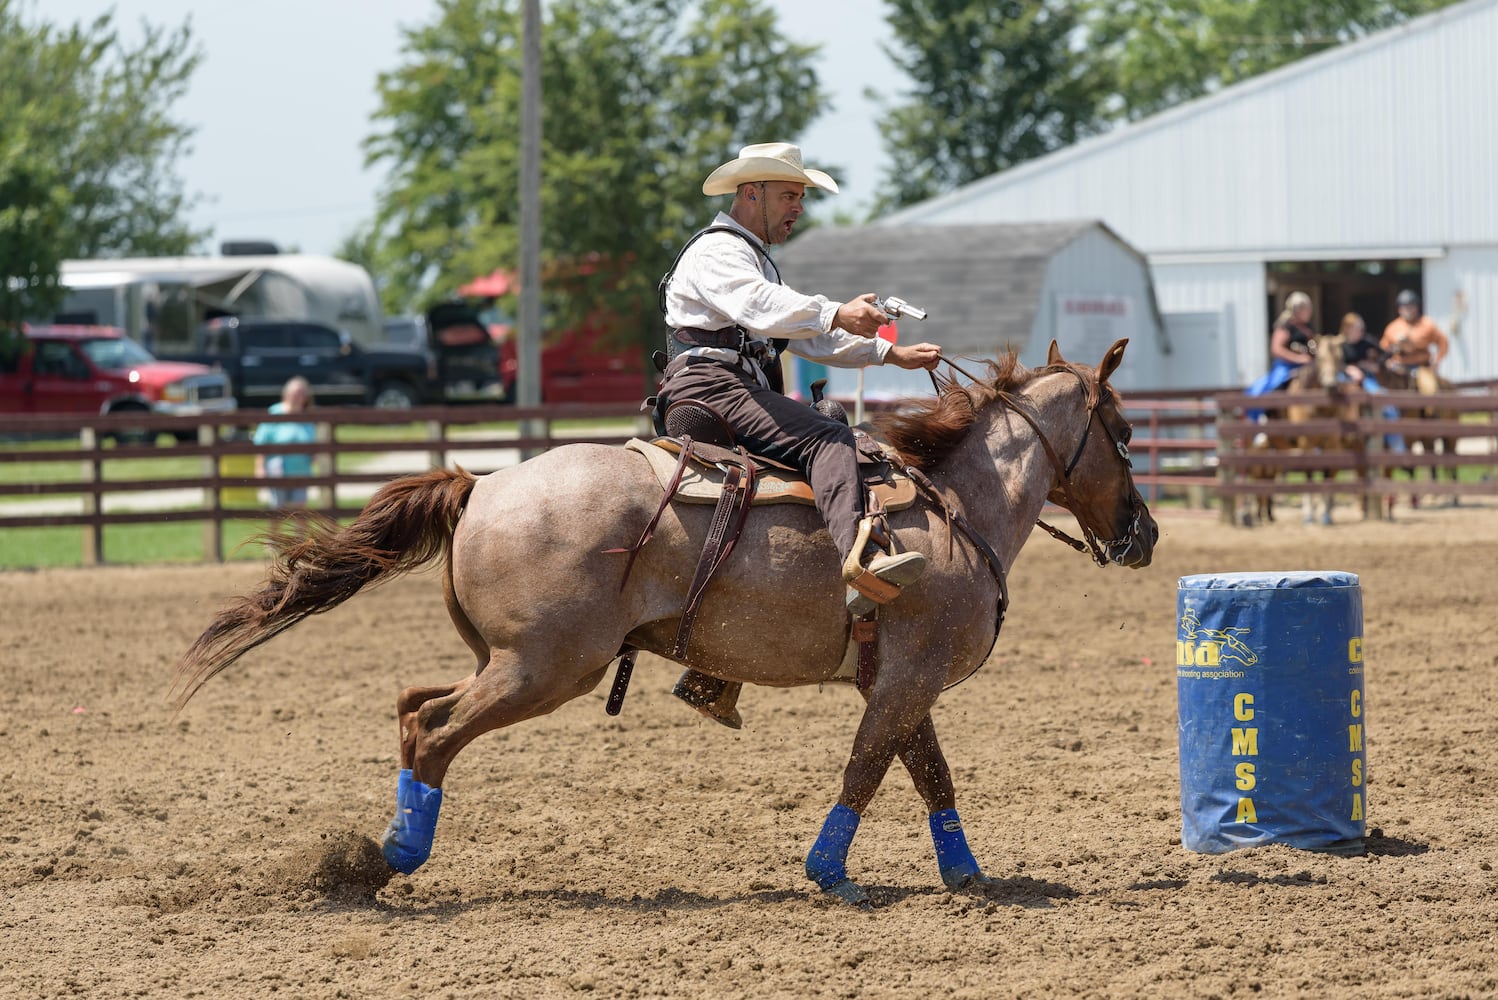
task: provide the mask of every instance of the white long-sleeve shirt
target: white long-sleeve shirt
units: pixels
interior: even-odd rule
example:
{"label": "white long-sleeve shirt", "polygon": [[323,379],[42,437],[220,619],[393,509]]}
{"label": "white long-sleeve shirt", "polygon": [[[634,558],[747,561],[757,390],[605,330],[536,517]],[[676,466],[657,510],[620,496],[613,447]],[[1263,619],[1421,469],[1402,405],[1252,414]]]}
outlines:
{"label": "white long-sleeve shirt", "polygon": [[[777,282],[771,266],[757,250],[735,234],[710,232],[693,243],[682,256],[666,292],[666,323],[673,329],[693,327],[710,331],[740,326],[756,339],[788,338],[787,350],[812,362],[847,368],[882,364],[892,344],[878,337],[865,338],[831,327],[840,304],[820,295],[805,295]],[[697,346],[682,353],[737,364],[737,351]],[[712,225],[734,228],[761,247],[761,240],[726,214],[719,212]]]}

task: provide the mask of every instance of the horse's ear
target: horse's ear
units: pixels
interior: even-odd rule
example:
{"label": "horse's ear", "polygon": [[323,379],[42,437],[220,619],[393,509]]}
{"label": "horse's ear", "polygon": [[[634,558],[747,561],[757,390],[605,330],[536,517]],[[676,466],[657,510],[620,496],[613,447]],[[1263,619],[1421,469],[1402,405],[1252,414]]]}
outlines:
{"label": "horse's ear", "polygon": [[1062,355],[1057,341],[1053,338],[1048,349],[1047,365],[1051,366],[1063,363]]}
{"label": "horse's ear", "polygon": [[1098,369],[1100,382],[1106,382],[1120,364],[1129,339],[1125,338],[1115,342],[1106,353]]}

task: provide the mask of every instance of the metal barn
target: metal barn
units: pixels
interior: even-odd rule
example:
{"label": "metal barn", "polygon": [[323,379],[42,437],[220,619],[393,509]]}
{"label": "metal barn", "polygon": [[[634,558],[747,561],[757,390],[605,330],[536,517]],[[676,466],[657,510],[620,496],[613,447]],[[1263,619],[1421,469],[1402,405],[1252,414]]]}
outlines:
{"label": "metal barn", "polygon": [[[1170,384],[1172,358],[1144,256],[1097,220],[1014,224],[818,228],[788,243],[775,257],[789,285],[843,301],[865,292],[902,298],[929,311],[927,320],[900,319],[897,334],[904,343],[925,341],[939,344],[947,355],[989,360],[1012,346],[1026,365],[1044,364],[1052,337],[1068,358],[1096,365],[1116,338],[1132,342],[1114,382],[1124,389]],[[865,370],[865,395],[886,398],[930,391],[927,375],[888,366]],[[804,391],[807,380],[826,375],[832,393],[849,396],[857,389],[857,372],[799,364],[787,388]]]}
{"label": "metal barn", "polygon": [[1344,312],[1362,313],[1375,337],[1394,314],[1394,297],[1405,287],[1422,292],[1426,310],[1452,338],[1452,350],[1440,373],[1455,380],[1498,377],[1498,129],[1498,0],[1468,0],[1384,32],[1350,43],[900,211],[877,223],[898,231],[910,226],[1012,223],[1072,218],[1098,218],[1147,256],[1161,310],[1192,332],[1177,344],[1185,356],[1204,354],[1199,385],[1220,384],[1201,339],[1209,335],[1234,344],[1229,383],[1244,384],[1267,369],[1268,330],[1286,294],[1298,289],[1312,294],[1318,329],[1335,330]]}

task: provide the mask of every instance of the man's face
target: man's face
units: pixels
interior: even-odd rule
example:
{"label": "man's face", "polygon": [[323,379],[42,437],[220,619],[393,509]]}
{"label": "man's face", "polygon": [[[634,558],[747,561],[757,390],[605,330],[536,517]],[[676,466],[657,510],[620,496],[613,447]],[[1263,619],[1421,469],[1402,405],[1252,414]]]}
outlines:
{"label": "man's face", "polygon": [[1420,317],[1420,307],[1418,303],[1406,303],[1399,306],[1398,310],[1401,317],[1412,323]]}
{"label": "man's face", "polygon": [[765,202],[763,220],[768,222],[765,242],[770,245],[784,243],[790,236],[796,221],[804,210],[805,185],[800,183],[771,181],[765,183],[763,191]]}

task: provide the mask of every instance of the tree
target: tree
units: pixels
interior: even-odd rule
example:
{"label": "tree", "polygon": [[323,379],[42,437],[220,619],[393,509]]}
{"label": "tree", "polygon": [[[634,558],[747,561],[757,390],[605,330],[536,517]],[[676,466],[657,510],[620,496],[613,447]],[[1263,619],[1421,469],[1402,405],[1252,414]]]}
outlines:
{"label": "tree", "polygon": [[[624,6],[607,0],[558,0],[547,4],[543,44],[542,242],[556,327],[602,303],[635,333],[654,332],[654,285],[685,238],[708,220],[711,209],[699,190],[706,175],[741,144],[773,138],[792,141],[827,104],[810,64],[814,48],[792,43],[778,33],[773,13],[759,0],[648,0]],[[378,130],[365,143],[370,162],[388,164],[390,174],[375,223],[387,310],[395,312],[424,307],[477,275],[517,266],[520,102],[520,13],[515,0],[443,0],[437,22],[406,32],[403,66],[379,78]]]}
{"label": "tree", "polygon": [[904,103],[886,108],[880,124],[891,145],[885,187],[873,214],[916,202],[1008,168],[1124,122],[1131,121],[1453,2],[1449,0],[1336,0],[1326,3],[1282,0],[887,0],[892,34],[898,41],[888,52],[913,83]]}
{"label": "tree", "polygon": [[1446,6],[1454,0],[1340,0],[1330,3],[1309,3],[1299,0],[1096,0],[1089,20],[1087,49],[1102,73],[1110,74],[1114,97],[1110,109],[1116,119],[1135,120],[1316,53],[1384,29],[1415,16]]}
{"label": "tree", "polygon": [[62,296],[56,279],[62,259],[122,255],[182,254],[208,234],[191,229],[184,217],[192,203],[172,170],[193,130],[171,119],[170,106],[184,91],[200,56],[192,46],[190,23],[172,31],[146,25],[142,40],[132,48],[120,40],[109,15],[63,29],[23,22],[12,0],[0,0],[0,93],[5,94],[5,111],[0,116],[0,323],[51,311]]}
{"label": "tree", "polygon": [[898,41],[885,49],[912,84],[905,103],[886,107],[879,124],[888,141],[889,163],[874,214],[924,199],[1077,141],[1103,128],[1104,79],[1073,44],[1081,29],[1084,7],[1079,0],[888,0],[891,33]]}

